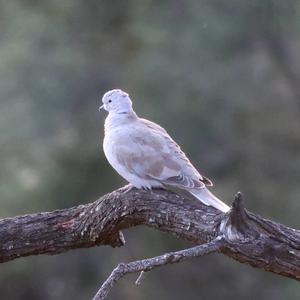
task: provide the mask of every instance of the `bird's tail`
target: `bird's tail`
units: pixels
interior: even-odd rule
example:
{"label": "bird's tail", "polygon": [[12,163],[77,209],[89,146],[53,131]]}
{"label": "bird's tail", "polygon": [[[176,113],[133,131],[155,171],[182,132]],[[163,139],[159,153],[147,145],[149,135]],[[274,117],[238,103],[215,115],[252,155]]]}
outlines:
{"label": "bird's tail", "polygon": [[228,212],[230,209],[231,208],[215,196],[205,187],[204,188],[198,189],[193,189],[190,193],[203,203],[209,206],[212,206],[219,210],[223,212]]}

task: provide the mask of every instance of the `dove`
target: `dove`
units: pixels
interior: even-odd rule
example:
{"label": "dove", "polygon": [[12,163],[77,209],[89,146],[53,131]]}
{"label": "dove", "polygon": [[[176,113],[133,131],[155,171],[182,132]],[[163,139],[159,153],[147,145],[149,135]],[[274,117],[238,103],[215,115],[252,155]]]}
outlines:
{"label": "dove", "polygon": [[104,129],[103,151],[106,157],[111,166],[126,180],[134,187],[138,189],[143,189],[162,188],[180,193],[180,192],[191,195],[206,205],[211,206],[223,212],[228,212],[231,208],[210,192],[207,187],[212,186],[212,181],[199,173],[175,141],[170,136],[165,129],[153,122],[139,117],[133,109],[133,105],[128,93],[118,89],[114,89],[105,93],[102,99],[102,105],[99,109],[104,109],[109,113],[105,120]]}

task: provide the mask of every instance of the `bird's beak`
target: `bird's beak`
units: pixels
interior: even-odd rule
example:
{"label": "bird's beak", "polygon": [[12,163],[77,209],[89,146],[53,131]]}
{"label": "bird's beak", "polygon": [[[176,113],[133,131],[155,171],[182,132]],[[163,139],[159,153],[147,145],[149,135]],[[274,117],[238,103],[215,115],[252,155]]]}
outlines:
{"label": "bird's beak", "polygon": [[104,104],[100,106],[98,110],[99,110],[99,113],[103,108],[104,110]]}

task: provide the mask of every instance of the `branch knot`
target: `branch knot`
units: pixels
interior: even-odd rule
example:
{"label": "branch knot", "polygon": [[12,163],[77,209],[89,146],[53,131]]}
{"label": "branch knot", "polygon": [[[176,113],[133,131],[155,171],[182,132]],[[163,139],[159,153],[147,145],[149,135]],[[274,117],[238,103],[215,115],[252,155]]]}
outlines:
{"label": "branch knot", "polygon": [[[232,208],[229,213],[227,218],[223,219],[220,226],[220,232],[224,235],[227,240],[232,241],[238,241],[245,240],[248,234],[250,234],[251,228],[250,230],[248,213],[244,207],[242,195],[239,191],[235,196],[232,206]],[[252,231],[251,235],[253,235]]]}

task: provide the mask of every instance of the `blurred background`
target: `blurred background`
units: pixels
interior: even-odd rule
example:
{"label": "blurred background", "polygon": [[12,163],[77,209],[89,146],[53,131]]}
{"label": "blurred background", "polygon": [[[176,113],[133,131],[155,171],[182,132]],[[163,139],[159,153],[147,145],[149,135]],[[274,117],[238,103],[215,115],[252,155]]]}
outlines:
{"label": "blurred background", "polygon": [[[125,183],[108,164],[102,151],[104,113],[97,112],[104,91],[118,87],[129,92],[139,115],[163,125],[182,147],[199,170],[215,182],[214,192],[230,204],[236,191],[243,191],[247,208],[263,216],[299,229],[300,190],[300,2],[296,0],[246,0],[219,0],[133,1],[0,0],[0,218],[68,207],[92,201]],[[90,299],[117,263],[149,257],[192,245],[165,234],[142,227],[125,231],[126,246],[119,249],[105,247],[77,250],[55,256],[40,256],[24,258],[0,265],[0,300],[19,300]],[[115,287],[109,299],[191,299],[299,299],[300,285],[295,281],[251,268],[219,254],[153,270],[139,288],[133,285],[136,276],[128,276]]]}

